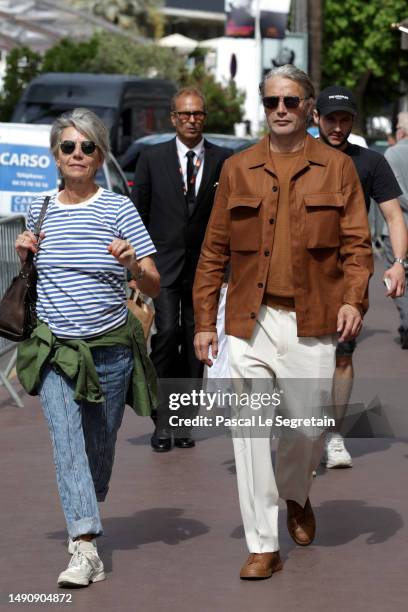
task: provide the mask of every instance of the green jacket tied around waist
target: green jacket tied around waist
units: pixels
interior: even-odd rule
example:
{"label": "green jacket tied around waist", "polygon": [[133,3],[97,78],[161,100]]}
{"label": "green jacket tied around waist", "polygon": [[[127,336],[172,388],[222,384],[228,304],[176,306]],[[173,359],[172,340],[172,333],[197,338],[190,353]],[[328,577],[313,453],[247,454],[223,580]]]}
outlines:
{"label": "green jacket tied around waist", "polygon": [[31,395],[37,395],[43,367],[47,362],[62,374],[75,382],[74,400],[100,403],[104,400],[90,349],[122,345],[131,348],[133,355],[133,373],[126,400],[139,416],[149,416],[157,404],[157,382],[155,370],[148,356],[142,328],[139,321],[129,313],[127,323],[98,337],[84,340],[80,339],[61,339],[54,336],[48,326],[40,320],[29,338],[21,343],[18,348],[17,365],[17,374],[24,389]]}

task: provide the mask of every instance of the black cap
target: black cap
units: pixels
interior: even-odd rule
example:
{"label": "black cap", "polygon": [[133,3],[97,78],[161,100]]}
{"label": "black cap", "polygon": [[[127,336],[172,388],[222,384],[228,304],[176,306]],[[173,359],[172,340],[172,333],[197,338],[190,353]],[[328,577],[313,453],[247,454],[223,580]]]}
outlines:
{"label": "black cap", "polygon": [[337,111],[349,112],[353,115],[357,115],[357,109],[355,99],[352,91],[345,87],[339,86],[330,86],[321,91],[316,102],[316,109],[320,114],[324,116]]}

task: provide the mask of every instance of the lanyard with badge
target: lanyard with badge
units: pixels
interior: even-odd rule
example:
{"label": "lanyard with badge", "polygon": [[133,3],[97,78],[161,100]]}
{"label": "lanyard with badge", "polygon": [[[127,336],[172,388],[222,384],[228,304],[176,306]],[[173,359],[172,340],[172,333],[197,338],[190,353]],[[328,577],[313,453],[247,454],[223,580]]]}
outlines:
{"label": "lanyard with badge", "polygon": [[[198,173],[202,163],[204,154],[204,147],[198,156],[196,154],[196,160],[194,163],[193,171],[189,183],[192,186],[194,186],[197,178]],[[183,175],[183,171],[181,166],[179,154],[178,156],[179,170],[182,184],[183,192],[186,197],[188,190],[187,185],[187,167],[186,170],[186,181],[184,181]]]}

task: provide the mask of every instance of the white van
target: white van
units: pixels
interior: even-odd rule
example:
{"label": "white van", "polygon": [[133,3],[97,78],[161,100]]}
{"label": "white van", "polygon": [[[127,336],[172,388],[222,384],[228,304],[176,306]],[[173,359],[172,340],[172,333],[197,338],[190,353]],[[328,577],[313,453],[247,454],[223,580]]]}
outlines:
{"label": "white van", "polygon": [[[0,123],[0,216],[18,215],[25,214],[31,201],[39,196],[50,195],[57,191],[59,182],[57,168],[49,147],[49,140],[51,125],[12,123]],[[129,188],[125,177],[113,156],[109,156],[105,161],[102,169],[97,173],[96,182],[103,187],[121,194],[129,196]]]}
{"label": "white van", "polygon": [[52,155],[49,148],[50,125],[39,125],[4,123],[0,123],[0,215],[25,214],[27,207],[32,200],[40,195],[52,194],[57,190],[58,176],[57,169]]}

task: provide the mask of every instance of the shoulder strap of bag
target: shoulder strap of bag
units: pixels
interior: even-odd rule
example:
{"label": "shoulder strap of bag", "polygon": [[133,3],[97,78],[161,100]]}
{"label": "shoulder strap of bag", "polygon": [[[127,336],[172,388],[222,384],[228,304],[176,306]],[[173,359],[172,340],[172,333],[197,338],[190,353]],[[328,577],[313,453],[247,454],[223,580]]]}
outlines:
{"label": "shoulder strap of bag", "polygon": [[45,196],[44,201],[38,218],[34,229],[34,233],[38,239],[40,232],[41,228],[46,212],[50,200],[50,196]]}
{"label": "shoulder strap of bag", "polygon": [[[41,210],[34,229],[34,233],[38,240],[42,225],[46,212],[50,200],[50,196],[45,196],[43,204]],[[32,251],[28,251],[28,253],[25,262],[22,267],[22,271],[26,274],[33,268],[34,254]]]}

